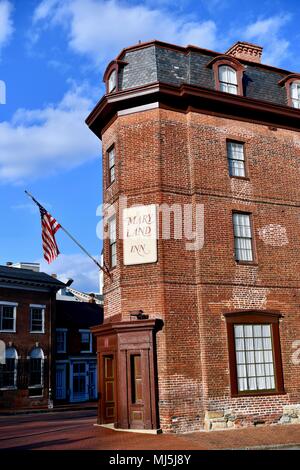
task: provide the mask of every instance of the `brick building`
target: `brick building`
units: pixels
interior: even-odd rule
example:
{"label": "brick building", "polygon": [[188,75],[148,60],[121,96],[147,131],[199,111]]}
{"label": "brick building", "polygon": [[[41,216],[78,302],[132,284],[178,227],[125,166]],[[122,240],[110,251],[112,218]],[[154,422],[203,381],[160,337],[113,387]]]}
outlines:
{"label": "brick building", "polygon": [[101,324],[103,320],[103,306],[95,303],[91,303],[76,301],[57,300],[56,305],[56,330],[55,353],[55,366],[56,376],[55,399],[56,403],[79,402],[96,400],[98,396],[97,383],[97,367],[96,342],[90,331],[90,327]]}
{"label": "brick building", "polygon": [[[300,220],[299,216],[300,184],[300,75],[261,63],[262,47],[239,42],[223,54],[192,46],[184,47],[153,41],[124,49],[107,67],[104,77],[106,92],[87,119],[88,126],[102,140],[103,152],[104,196],[108,217],[104,247],[104,261],[111,269],[111,278],[105,276],[104,295],[105,323],[93,330],[97,338],[99,357],[99,383],[101,397],[99,423],[114,423],[115,427],[157,429],[174,432],[232,427],[262,423],[300,422],[300,367],[296,347],[300,339],[300,299],[299,284],[300,262]],[[198,209],[203,223],[198,242],[192,247],[186,235],[178,236],[178,227],[182,223],[179,208],[191,208],[194,219]],[[146,219],[160,221],[157,245],[147,238]],[[176,215],[171,220],[171,237],[166,236],[161,229],[165,214],[160,215],[162,205]],[[129,225],[137,224],[140,235],[138,242],[130,245]],[[127,208],[137,204],[143,205],[139,213],[122,210],[120,202],[127,196]]]}
{"label": "brick building", "polygon": [[0,266],[0,340],[5,343],[6,363],[0,365],[0,410],[22,408],[39,408],[48,406],[48,399],[52,398],[51,394],[54,384],[52,365],[52,347],[53,337],[52,330],[55,319],[56,292],[66,285],[46,274],[28,269]]}

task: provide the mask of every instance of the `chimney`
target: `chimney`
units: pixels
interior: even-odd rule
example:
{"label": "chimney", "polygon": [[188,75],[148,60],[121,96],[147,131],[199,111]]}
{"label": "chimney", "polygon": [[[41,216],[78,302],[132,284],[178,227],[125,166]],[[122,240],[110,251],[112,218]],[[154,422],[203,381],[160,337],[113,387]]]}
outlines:
{"label": "chimney", "polygon": [[57,274],[53,273],[52,272],[51,277],[52,277],[56,279],[57,279]]}
{"label": "chimney", "polygon": [[237,41],[226,53],[226,55],[230,55],[238,59],[249,61],[257,63],[261,63],[261,59],[263,48],[260,46],[245,42],[243,42]]}
{"label": "chimney", "polygon": [[11,267],[13,264],[13,262],[6,262],[6,266],[9,267]]}

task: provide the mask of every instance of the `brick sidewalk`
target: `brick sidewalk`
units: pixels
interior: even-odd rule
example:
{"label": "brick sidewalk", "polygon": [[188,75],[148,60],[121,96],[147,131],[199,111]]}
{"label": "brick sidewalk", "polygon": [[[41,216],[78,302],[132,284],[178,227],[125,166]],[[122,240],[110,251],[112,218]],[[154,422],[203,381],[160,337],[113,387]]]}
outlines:
{"label": "brick sidewalk", "polygon": [[277,425],[261,428],[248,428],[209,432],[197,432],[179,435],[162,434],[160,435],[148,435],[118,432],[101,428],[97,428],[96,432],[99,442],[96,448],[108,450],[116,449],[121,450],[151,450],[155,449],[160,450],[209,450],[259,448],[266,447],[289,446],[294,445],[300,447],[300,425]]}

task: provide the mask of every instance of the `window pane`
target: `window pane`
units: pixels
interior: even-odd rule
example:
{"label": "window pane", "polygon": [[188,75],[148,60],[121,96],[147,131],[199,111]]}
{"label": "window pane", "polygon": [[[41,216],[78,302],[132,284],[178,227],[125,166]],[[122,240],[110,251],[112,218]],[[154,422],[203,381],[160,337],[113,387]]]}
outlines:
{"label": "window pane", "polygon": [[271,325],[257,325],[246,324],[242,325],[234,325],[236,352],[238,391],[257,390],[273,390],[275,386],[274,364],[271,331]]}
{"label": "window pane", "polygon": [[0,305],[0,329],[14,331],[15,323],[14,317],[15,307],[12,306]]}
{"label": "window pane", "polygon": [[31,311],[31,330],[33,331],[42,332],[43,330],[43,309],[37,308],[32,308]]}
{"label": "window pane", "polygon": [[232,68],[228,66],[220,66],[218,72],[219,74],[220,90],[226,92],[234,94],[238,94],[237,77],[237,71]]}
{"label": "window pane", "polygon": [[237,260],[244,261],[253,261],[252,244],[252,238],[250,220],[250,214],[233,213],[234,234],[235,240],[234,239],[235,249],[235,255]]}
{"label": "window pane", "polygon": [[109,93],[113,91],[116,87],[116,79],[117,75],[115,70],[110,74],[108,82],[108,91]]}

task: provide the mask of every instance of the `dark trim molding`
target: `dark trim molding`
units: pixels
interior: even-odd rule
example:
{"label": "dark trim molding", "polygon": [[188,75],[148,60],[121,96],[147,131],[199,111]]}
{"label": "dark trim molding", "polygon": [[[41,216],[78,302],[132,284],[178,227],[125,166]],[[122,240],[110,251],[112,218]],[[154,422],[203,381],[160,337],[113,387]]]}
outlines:
{"label": "dark trim molding", "polygon": [[186,84],[184,84],[179,87],[164,83],[158,82],[143,86],[121,91],[102,97],[102,98],[87,118],[86,123],[93,132],[101,139],[103,130],[118,111],[155,102],[159,102],[159,107],[185,113],[191,112],[196,112],[205,113],[222,117],[289,129],[300,132],[300,110],[290,107],[223,92]]}
{"label": "dark trim molding", "polygon": [[[228,351],[231,388],[231,397],[252,396],[278,395],[285,393],[284,386],[282,362],[280,341],[279,324],[279,320],[282,316],[282,314],[278,312],[244,311],[238,311],[225,314],[224,315],[226,321],[227,329]],[[252,391],[238,392],[237,372],[234,331],[234,324],[242,324],[271,324],[272,330],[272,338],[274,359],[275,377],[275,390],[257,391],[250,392]]]}

